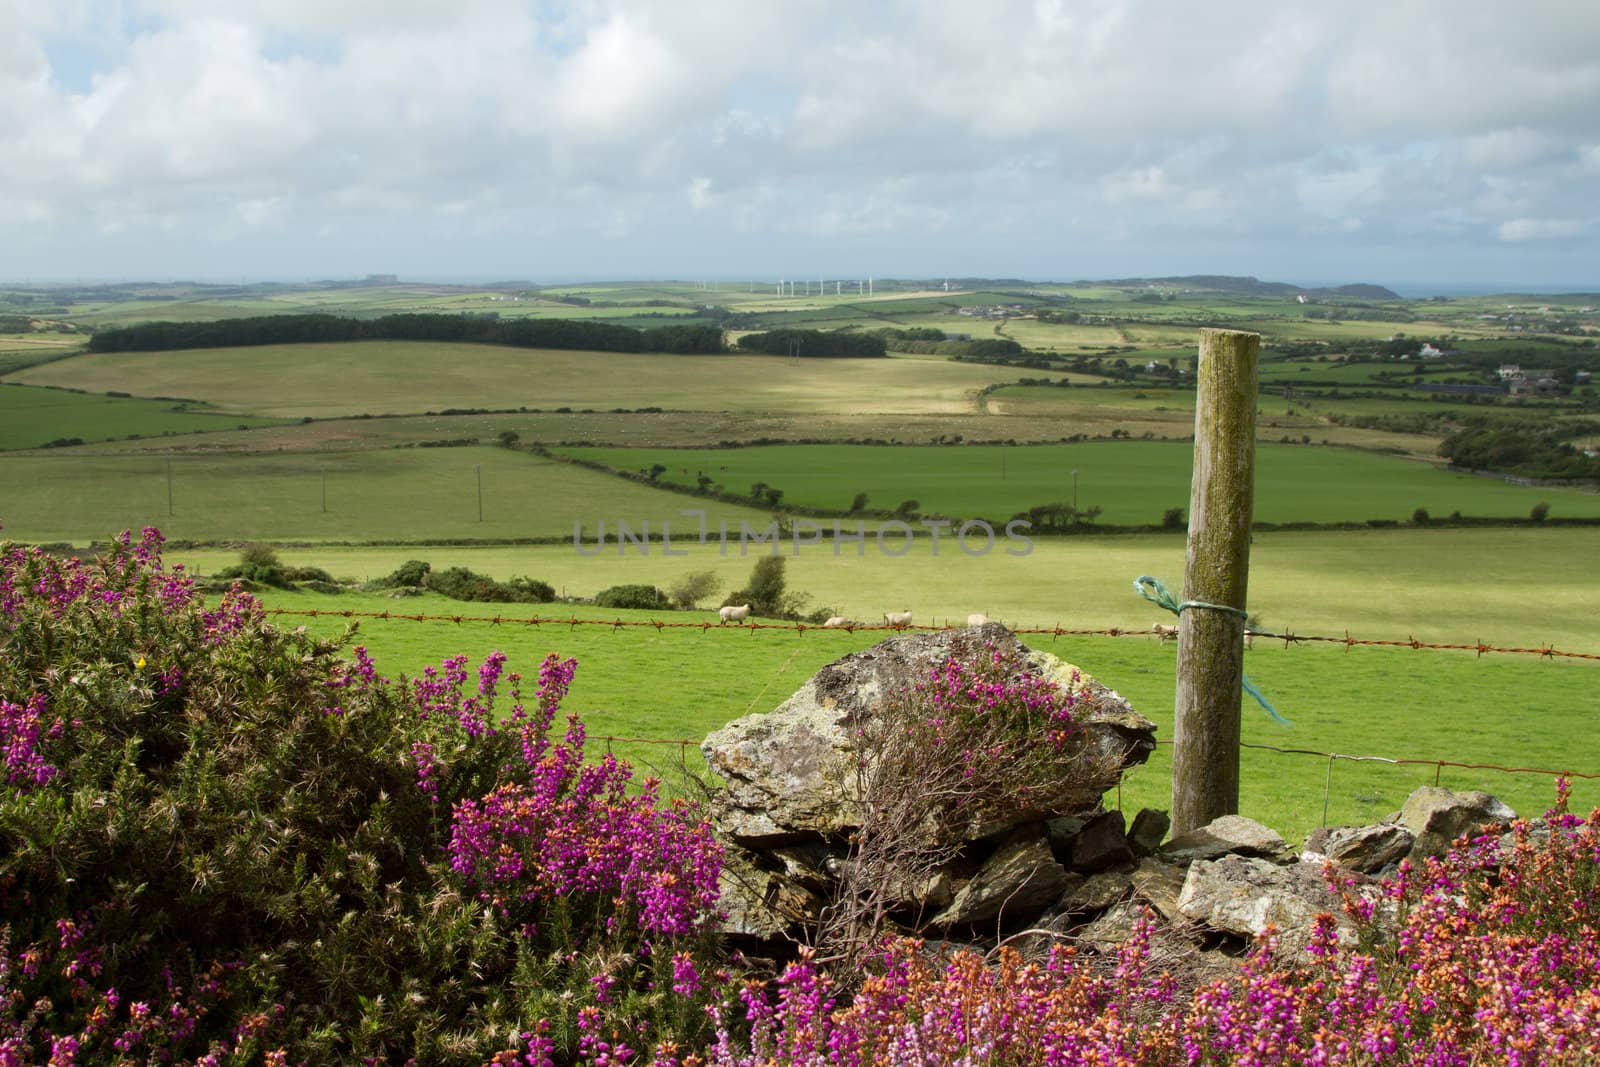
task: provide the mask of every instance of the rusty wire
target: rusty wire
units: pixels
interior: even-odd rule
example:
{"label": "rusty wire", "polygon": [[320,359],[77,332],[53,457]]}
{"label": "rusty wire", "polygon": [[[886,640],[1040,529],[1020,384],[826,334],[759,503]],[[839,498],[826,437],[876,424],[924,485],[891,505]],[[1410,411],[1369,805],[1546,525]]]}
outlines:
{"label": "rusty wire", "polygon": [[[488,623],[492,625],[567,626],[572,630],[581,625],[610,627],[614,632],[630,628],[669,629],[728,632],[792,632],[802,634],[816,629],[849,632],[941,632],[965,628],[951,623],[940,626],[855,623],[831,628],[808,623],[747,621],[732,627],[712,621],[666,622],[654,619],[613,619],[548,616],[524,616],[448,614],[424,614],[378,611],[266,608],[267,615],[321,618],[370,619],[419,622]],[[1600,654],[1562,650],[1546,645],[1535,647],[1492,646],[1481,641],[1470,643],[1423,642],[1411,637],[1404,639],[1368,639],[1340,636],[1308,635],[1254,631],[1252,637],[1284,641],[1285,647],[1300,643],[1320,642],[1344,645],[1347,651],[1354,647],[1392,647],[1425,650],[1471,651],[1480,657],[1487,653],[1526,654],[1548,659],[1563,658],[1600,661]],[[1010,629],[1014,634],[1054,636],[1153,637],[1152,631],[1117,627],[1093,628],[1071,628],[1058,625],[1051,627],[1021,627]]]}

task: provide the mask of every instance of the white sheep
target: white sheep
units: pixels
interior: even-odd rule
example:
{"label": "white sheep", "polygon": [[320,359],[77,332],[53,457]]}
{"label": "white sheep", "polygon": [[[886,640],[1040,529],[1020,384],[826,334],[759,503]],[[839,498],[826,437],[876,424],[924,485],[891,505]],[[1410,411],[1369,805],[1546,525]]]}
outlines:
{"label": "white sheep", "polygon": [[750,615],[751,605],[747,603],[743,605],[727,605],[720,608],[719,613],[720,624],[725,624],[729,622],[742,623]]}
{"label": "white sheep", "polygon": [[912,621],[912,612],[908,609],[904,611],[885,613],[883,617],[889,626],[896,629],[902,629],[908,627]]}
{"label": "white sheep", "polygon": [[1152,630],[1161,640],[1176,640],[1178,636],[1179,628],[1176,624],[1167,624],[1157,623],[1152,626]]}
{"label": "white sheep", "polygon": [[850,625],[850,620],[841,616],[832,616],[823,623],[823,628],[843,628]]}
{"label": "white sheep", "polygon": [[989,620],[986,614],[982,613],[972,613],[968,616],[966,625],[970,628],[980,627],[987,624]]}

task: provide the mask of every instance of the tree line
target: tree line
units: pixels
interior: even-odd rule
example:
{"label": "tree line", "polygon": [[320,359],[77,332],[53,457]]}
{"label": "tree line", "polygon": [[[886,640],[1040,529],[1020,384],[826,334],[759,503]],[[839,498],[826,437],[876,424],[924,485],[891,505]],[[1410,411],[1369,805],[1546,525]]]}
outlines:
{"label": "tree line", "polygon": [[767,354],[814,358],[845,358],[884,357],[888,353],[884,338],[865,334],[796,329],[775,329],[770,331],[745,335],[737,343],[740,350]]}
{"label": "tree line", "polygon": [[499,319],[462,315],[414,313],[361,319],[322,314],[260,316],[201,322],[155,322],[98,331],[89,342],[91,352],[145,351],[364,340],[413,340],[501,344],[518,347],[622,352],[656,352],[686,354],[718,354],[724,351],[722,331],[714,326],[664,326],[641,329],[605,323],[556,319]]}

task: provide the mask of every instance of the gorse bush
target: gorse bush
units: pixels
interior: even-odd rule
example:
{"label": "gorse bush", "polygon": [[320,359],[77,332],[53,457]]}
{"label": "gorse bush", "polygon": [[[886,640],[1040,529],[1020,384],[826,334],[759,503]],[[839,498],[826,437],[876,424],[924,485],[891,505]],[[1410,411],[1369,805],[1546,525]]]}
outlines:
{"label": "gorse bush", "polygon": [[463,567],[453,567],[435,572],[427,561],[411,560],[404,563],[392,573],[371,583],[378,588],[409,589],[425,589],[453,599],[475,602],[548,603],[556,598],[555,590],[548,582],[524,577],[515,577],[506,582],[500,582]]}
{"label": "gorse bush", "polygon": [[383,678],[360,646],[347,661],[336,643],[272,627],[250,595],[236,591],[207,607],[182,569],[161,563],[159,534],[152,530],[92,562],[62,561],[35,550],[0,544],[0,979],[0,1063],[347,1062],[481,1063],[511,1047],[570,1058],[583,1038],[577,1006],[592,1003],[595,973],[609,974],[610,995],[596,1025],[644,1041],[661,1025],[691,1037],[704,1014],[688,1000],[663,1004],[680,956],[697,966],[715,899],[719,851],[692,807],[658,802],[653,782],[635,789],[627,766],[610,758],[586,763],[582,722],[552,731],[576,663],[549,658],[529,698],[497,652],[472,673],[461,656],[412,680]]}
{"label": "gorse bush", "polygon": [[606,588],[595,595],[594,601],[597,606],[615,608],[648,610],[669,607],[670,601],[668,595],[655,586],[646,584],[625,584]]}

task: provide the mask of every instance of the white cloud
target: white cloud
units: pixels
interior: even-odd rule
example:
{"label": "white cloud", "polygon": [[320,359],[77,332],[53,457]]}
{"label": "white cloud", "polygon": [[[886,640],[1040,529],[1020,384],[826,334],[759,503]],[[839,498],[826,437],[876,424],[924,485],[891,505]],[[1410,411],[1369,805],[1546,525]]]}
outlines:
{"label": "white cloud", "polygon": [[[325,256],[326,235],[360,232],[369,245],[416,257],[460,257],[440,272],[470,273],[476,234],[538,240],[552,257],[588,255],[587,237],[608,237],[607,271],[630,246],[644,263],[684,244],[675,228],[690,209],[698,244],[725,260],[775,257],[773,238],[808,240],[815,256],[859,240],[894,249],[1009,250],[1053,263],[1062,233],[1088,242],[1081,254],[1188,248],[1293,248],[1313,263],[1323,240],[1412,242],[1421,250],[1444,234],[1478,237],[1487,263],[1510,243],[1534,250],[1586,229],[1600,185],[1600,6],[1534,0],[1344,6],[1289,0],[1267,7],[1253,0],[996,0],[980,9],[959,0],[801,0],[777,6],[726,0],[551,0],[0,0],[0,204],[0,241],[78,273],[67,257],[92,257],[103,233],[172,235],[150,255],[185,257],[185,235],[267,233]],[[66,80],[51,65],[70,52],[90,75]]]}
{"label": "white cloud", "polygon": [[1502,223],[1495,231],[1502,241],[1513,242],[1539,241],[1572,237],[1581,233],[1588,227],[1582,221],[1573,219],[1555,219],[1519,218]]}

